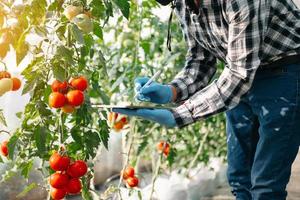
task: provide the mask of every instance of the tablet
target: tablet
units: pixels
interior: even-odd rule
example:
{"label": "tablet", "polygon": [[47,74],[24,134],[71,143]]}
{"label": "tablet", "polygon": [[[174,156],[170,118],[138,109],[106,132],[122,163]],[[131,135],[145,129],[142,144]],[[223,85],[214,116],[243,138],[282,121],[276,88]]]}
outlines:
{"label": "tablet", "polygon": [[92,107],[102,109],[114,109],[112,108],[119,109],[171,109],[172,107],[163,106],[155,105],[115,105],[99,104],[92,104]]}

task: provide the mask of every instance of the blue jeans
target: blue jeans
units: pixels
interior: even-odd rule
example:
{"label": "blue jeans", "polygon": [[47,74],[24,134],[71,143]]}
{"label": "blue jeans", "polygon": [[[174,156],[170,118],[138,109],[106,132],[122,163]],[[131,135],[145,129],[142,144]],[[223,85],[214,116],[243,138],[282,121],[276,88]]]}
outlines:
{"label": "blue jeans", "polygon": [[292,164],[296,157],[299,148],[300,140],[300,106],[299,102],[300,82],[300,64],[286,65],[283,70],[275,72],[258,72],[251,88],[247,94],[243,96],[240,103],[232,109],[226,112],[227,122],[228,165],[228,181],[237,200],[285,200],[287,195],[286,187],[290,177]]}

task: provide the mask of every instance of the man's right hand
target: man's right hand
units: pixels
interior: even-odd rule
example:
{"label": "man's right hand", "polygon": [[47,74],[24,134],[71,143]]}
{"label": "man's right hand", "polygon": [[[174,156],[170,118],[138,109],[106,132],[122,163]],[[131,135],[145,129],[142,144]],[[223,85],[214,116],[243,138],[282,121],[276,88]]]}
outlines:
{"label": "man's right hand", "polygon": [[174,91],[170,85],[166,85],[160,84],[156,82],[152,82],[149,86],[143,87],[147,82],[150,79],[147,77],[140,77],[135,80],[135,91],[137,94],[137,99],[141,101],[146,101],[159,104],[164,104],[172,102],[174,99]]}

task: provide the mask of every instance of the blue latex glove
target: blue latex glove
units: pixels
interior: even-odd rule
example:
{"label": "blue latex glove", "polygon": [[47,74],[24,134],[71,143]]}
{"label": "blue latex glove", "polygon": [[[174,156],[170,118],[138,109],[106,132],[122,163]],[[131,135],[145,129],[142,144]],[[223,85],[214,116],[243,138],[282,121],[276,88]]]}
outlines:
{"label": "blue latex glove", "polygon": [[113,109],[112,111],[118,113],[130,116],[135,116],[139,117],[156,122],[169,128],[172,128],[176,126],[176,122],[174,116],[170,110],[166,109],[126,109],[121,108],[117,109]]}
{"label": "blue latex glove", "polygon": [[141,101],[148,101],[153,103],[162,104],[170,103],[172,101],[173,95],[172,89],[171,86],[160,84],[156,82],[152,82],[149,86],[143,87],[147,82],[150,79],[146,77],[141,77],[136,79],[135,80],[135,90],[137,94],[137,99]]}

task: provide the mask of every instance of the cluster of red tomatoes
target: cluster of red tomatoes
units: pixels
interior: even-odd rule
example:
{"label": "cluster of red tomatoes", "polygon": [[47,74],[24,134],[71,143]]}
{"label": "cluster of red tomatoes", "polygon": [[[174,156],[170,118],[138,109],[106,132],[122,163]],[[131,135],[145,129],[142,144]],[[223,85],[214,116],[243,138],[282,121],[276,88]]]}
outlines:
{"label": "cluster of red tomatoes", "polygon": [[132,188],[138,186],[139,182],[139,180],[135,175],[135,171],[133,167],[129,166],[125,168],[124,171],[121,172],[121,175],[123,179],[126,183],[128,187]]}
{"label": "cluster of red tomatoes", "polygon": [[21,82],[19,78],[13,77],[11,77],[11,74],[9,72],[5,71],[0,71],[0,96],[1,96],[7,92],[11,91],[15,91],[19,90],[21,86]]}
{"label": "cluster of red tomatoes", "polygon": [[109,127],[113,128],[114,130],[118,132],[119,131],[123,129],[126,124],[128,124],[128,121],[126,116],[120,115],[117,113],[112,112],[108,113],[108,120],[107,120]]}
{"label": "cluster of red tomatoes", "polygon": [[9,153],[8,150],[8,146],[7,148],[8,141],[6,140],[7,141],[3,141],[0,147],[1,154],[6,157],[7,157]]}
{"label": "cluster of red tomatoes", "polygon": [[88,87],[88,83],[87,79],[81,76],[81,77],[70,79],[72,80],[68,83],[67,81],[62,82],[58,80],[55,80],[51,85],[52,92],[49,97],[49,103],[50,107],[55,108],[61,108],[64,113],[71,113],[75,110],[75,106],[76,108],[84,103],[84,92],[87,88]]}
{"label": "cluster of red tomatoes", "polygon": [[164,141],[160,141],[157,145],[157,149],[159,152],[163,152],[163,154],[167,157],[169,155],[170,149],[170,144]]}
{"label": "cluster of red tomatoes", "polygon": [[56,152],[50,157],[49,161],[50,167],[56,172],[50,176],[50,180],[49,180],[51,187],[51,196],[54,200],[58,200],[62,199],[68,194],[78,194],[81,192],[82,186],[80,179],[83,176],[87,173],[88,169],[87,165],[84,161],[80,160],[75,161],[71,163],[71,159],[67,156],[62,155]]}

